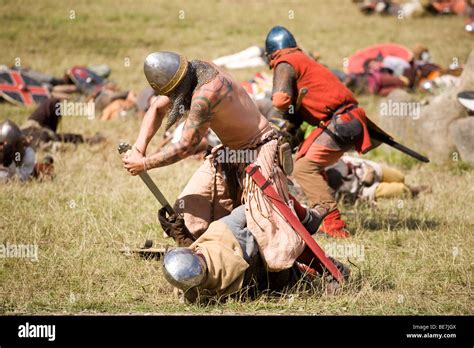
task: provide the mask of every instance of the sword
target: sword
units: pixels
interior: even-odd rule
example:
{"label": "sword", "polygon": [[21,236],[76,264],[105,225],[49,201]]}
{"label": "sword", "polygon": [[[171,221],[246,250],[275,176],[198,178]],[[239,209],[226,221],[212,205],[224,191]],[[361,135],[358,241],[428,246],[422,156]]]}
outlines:
{"label": "sword", "polygon": [[429,163],[429,159],[426,157],[407,147],[399,143],[392,139],[385,137],[379,133],[371,133],[369,134],[373,136],[373,138],[382,142],[400,151],[401,152],[406,154],[420,161],[427,163]]}
{"label": "sword", "polygon": [[379,127],[371,120],[367,116],[367,125],[369,132],[369,136],[398,150],[420,161],[427,163],[430,162],[428,158],[405,146],[397,142],[389,135],[385,132]]}
{"label": "sword", "polygon": [[[138,174],[142,180],[150,190],[155,197],[166,210],[170,216],[171,215],[175,214],[174,210],[149,175],[146,171],[143,171]],[[132,148],[130,144],[122,142],[117,147],[119,154],[123,154]]]}

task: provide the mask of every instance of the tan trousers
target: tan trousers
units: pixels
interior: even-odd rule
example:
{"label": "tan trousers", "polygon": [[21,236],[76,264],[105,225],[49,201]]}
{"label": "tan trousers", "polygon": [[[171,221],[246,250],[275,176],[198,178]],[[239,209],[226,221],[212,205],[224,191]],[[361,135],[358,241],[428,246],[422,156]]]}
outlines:
{"label": "tan trousers", "polygon": [[401,197],[410,194],[411,190],[404,184],[405,178],[404,174],[398,170],[387,166],[382,166],[382,178],[380,183],[377,187],[375,193],[375,199],[386,198]]}
{"label": "tan trousers", "polygon": [[392,183],[381,182],[377,187],[375,193],[375,199],[377,200],[381,198],[387,198],[402,197],[410,194],[410,190],[404,183],[390,182]]}
{"label": "tan trousers", "polygon": [[404,183],[405,179],[405,175],[400,171],[394,168],[389,167],[384,165],[382,165],[382,175],[381,182],[386,182],[388,183],[393,182]]}
{"label": "tan trousers", "polygon": [[201,166],[195,172],[181,193],[174,206],[175,211],[183,214],[186,225],[191,233],[197,237],[201,236],[207,229],[210,223],[227,215],[232,211],[233,203],[227,188],[222,171],[215,169],[213,165],[213,158],[206,158]]}
{"label": "tan trousers", "polygon": [[334,211],[337,207],[337,204],[334,198],[332,190],[328,185],[326,181],[322,176],[323,168],[315,162],[310,160],[306,157],[302,157],[295,162],[293,175],[303,190],[312,207],[319,206],[328,212]]}
{"label": "tan trousers", "polygon": [[[261,255],[267,266],[269,271],[275,272],[290,268],[298,257],[302,253],[305,246],[304,242],[254,182],[244,171],[246,165],[242,164],[237,170],[243,188],[242,197],[246,206],[246,214],[247,226],[257,241]],[[194,174],[175,203],[175,210],[183,214],[185,223],[191,233],[197,236],[203,235],[211,222],[229,214],[233,206],[223,174],[218,165],[217,170],[213,163],[216,156],[215,152],[206,158],[203,164]],[[285,201],[289,200],[288,189],[285,175],[275,164],[277,148],[277,140],[273,140],[255,149],[258,153],[255,162],[260,168],[263,175],[267,178],[271,177],[273,186]]]}

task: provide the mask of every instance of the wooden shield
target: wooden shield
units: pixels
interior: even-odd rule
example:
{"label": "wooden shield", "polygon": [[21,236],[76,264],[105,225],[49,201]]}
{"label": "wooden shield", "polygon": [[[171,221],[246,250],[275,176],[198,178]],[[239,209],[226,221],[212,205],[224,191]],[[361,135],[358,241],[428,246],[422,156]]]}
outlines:
{"label": "wooden shield", "polygon": [[87,94],[91,94],[97,92],[101,90],[106,81],[105,79],[99,76],[90,70],[84,67],[80,66],[75,66],[68,70],[67,74],[81,92]]}
{"label": "wooden shield", "polygon": [[13,70],[2,70],[0,73],[0,96],[13,104],[30,106],[40,102],[49,97],[49,90],[39,82],[21,74],[21,72]]}

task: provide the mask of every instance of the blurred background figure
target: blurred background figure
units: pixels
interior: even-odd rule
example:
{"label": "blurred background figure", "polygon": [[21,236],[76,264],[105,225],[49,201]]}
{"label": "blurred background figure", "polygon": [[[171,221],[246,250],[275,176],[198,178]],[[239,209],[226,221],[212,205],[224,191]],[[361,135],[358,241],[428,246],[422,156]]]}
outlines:
{"label": "blurred background figure", "polygon": [[24,181],[34,178],[53,177],[53,160],[50,156],[46,157],[42,163],[35,163],[35,159],[36,155],[27,138],[21,132],[19,127],[13,122],[8,119],[0,123],[0,182],[6,182],[13,179]]}

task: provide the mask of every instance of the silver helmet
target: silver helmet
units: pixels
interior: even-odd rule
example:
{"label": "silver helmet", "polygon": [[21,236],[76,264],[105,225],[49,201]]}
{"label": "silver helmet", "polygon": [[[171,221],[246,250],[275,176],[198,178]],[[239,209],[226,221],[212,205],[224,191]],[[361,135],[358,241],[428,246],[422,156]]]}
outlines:
{"label": "silver helmet", "polygon": [[457,94],[458,101],[465,107],[469,110],[472,111],[474,111],[474,91],[464,91]]}
{"label": "silver helmet", "polygon": [[163,259],[163,271],[166,279],[174,286],[184,291],[186,291],[201,284],[205,279],[207,271],[207,267],[204,259],[189,248],[182,247],[178,247],[166,253]]}
{"label": "silver helmet", "polygon": [[144,73],[150,85],[158,94],[167,95],[173,91],[179,84],[186,74],[188,66],[188,62],[186,57],[172,52],[161,51],[159,52],[151,53],[146,58],[144,64]]}
{"label": "silver helmet", "polygon": [[20,138],[21,138],[22,134],[18,126],[13,122],[8,119],[0,123],[0,143],[4,143],[13,144],[17,143]]}

